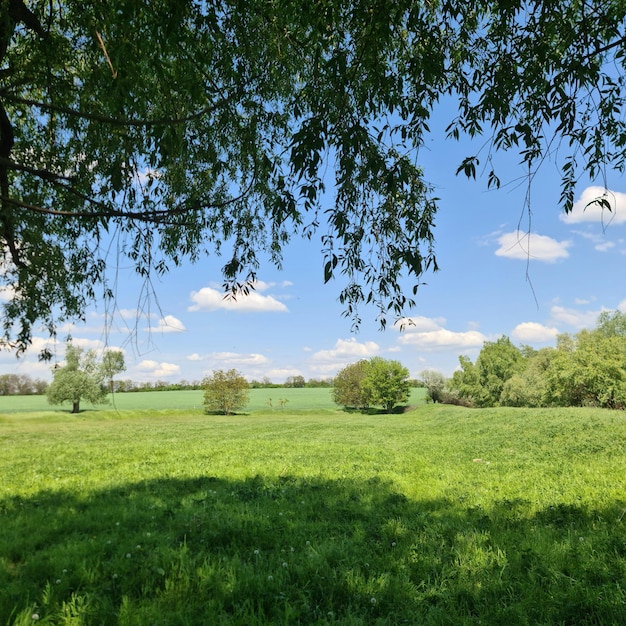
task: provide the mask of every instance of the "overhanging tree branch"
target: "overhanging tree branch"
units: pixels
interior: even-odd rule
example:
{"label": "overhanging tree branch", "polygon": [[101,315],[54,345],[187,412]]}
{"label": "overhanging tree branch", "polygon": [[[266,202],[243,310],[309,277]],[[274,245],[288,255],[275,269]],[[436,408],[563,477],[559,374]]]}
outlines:
{"label": "overhanging tree branch", "polygon": [[228,103],[234,101],[242,95],[237,91],[224,100],[185,116],[180,117],[160,118],[151,120],[145,119],[132,119],[116,118],[86,111],[79,111],[75,109],[18,96],[9,92],[0,92],[4,100],[17,104],[22,104],[38,108],[44,111],[61,114],[113,126],[149,128],[159,126],[182,125],[200,119],[205,116],[210,115]]}

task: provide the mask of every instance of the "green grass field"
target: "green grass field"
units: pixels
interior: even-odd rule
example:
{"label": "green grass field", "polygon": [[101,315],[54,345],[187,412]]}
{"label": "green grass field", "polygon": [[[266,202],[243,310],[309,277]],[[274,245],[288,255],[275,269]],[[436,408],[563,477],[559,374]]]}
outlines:
{"label": "green grass field", "polygon": [[[94,412],[109,412],[113,410],[125,411],[156,410],[201,410],[203,405],[203,391],[174,391],[121,393],[111,397],[109,404],[93,406],[88,403],[81,403],[81,411]],[[333,403],[330,388],[274,388],[272,389],[250,389],[250,402],[243,412],[256,412],[265,410],[314,411],[338,410],[337,405]],[[0,401],[0,419],[3,414],[18,412],[47,412],[51,411],[66,412],[72,407],[68,404],[57,406],[50,406],[45,396],[1,396]],[[427,392],[422,388],[413,388],[411,392],[410,404],[415,405],[423,403]]]}
{"label": "green grass field", "polygon": [[228,417],[202,415],[200,411],[85,411],[76,417],[64,412],[5,413],[0,422],[0,624],[165,624],[626,624],[626,417],[623,413],[588,409],[547,410],[499,409],[471,410],[458,407],[425,405],[401,415],[364,415],[330,411],[290,412],[292,398],[285,408]]}

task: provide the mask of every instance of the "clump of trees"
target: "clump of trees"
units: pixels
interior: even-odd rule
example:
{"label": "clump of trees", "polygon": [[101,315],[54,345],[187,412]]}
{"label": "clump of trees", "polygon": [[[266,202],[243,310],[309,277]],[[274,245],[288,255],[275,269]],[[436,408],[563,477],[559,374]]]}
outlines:
{"label": "clump of trees", "polygon": [[48,384],[46,381],[39,379],[34,379],[25,374],[4,374],[0,376],[0,396],[17,395],[41,395],[45,394]]}
{"label": "clump of trees", "polygon": [[228,370],[214,370],[211,376],[206,377],[203,381],[204,395],[204,405],[206,413],[216,412],[228,415],[245,407],[249,400],[249,385],[246,379],[235,369]]}
{"label": "clump of trees", "polygon": [[340,371],[335,378],[332,394],[334,402],[348,408],[363,410],[373,406],[382,406],[387,413],[392,412],[395,407],[408,401],[411,387],[409,379],[409,372],[399,361],[391,360],[386,360],[380,357],[374,357],[368,360],[361,360],[347,366]]}
{"label": "clump of trees", "polygon": [[626,409],[626,313],[605,311],[601,314],[594,329],[581,331],[575,335],[563,334],[557,337],[556,346],[536,350],[527,346],[515,347],[505,335],[495,342],[486,342],[474,363],[466,356],[459,357],[461,368],[455,372],[448,384],[451,390],[477,407],[510,406],[540,407],[563,406],[593,406],[616,409]]}
{"label": "clump of trees", "polygon": [[106,402],[108,393],[113,389],[113,376],[125,370],[124,360],[122,351],[109,350],[105,352],[99,362],[95,350],[83,351],[83,349],[68,342],[66,348],[65,365],[54,369],[52,381],[48,387],[46,393],[49,403],[54,405],[72,402],[72,413],[78,413],[80,409],[80,402],[84,399],[93,404],[100,404]]}
{"label": "clump of trees", "polygon": [[306,384],[305,378],[301,375],[294,376],[288,376],[282,387],[289,388],[305,388]]}

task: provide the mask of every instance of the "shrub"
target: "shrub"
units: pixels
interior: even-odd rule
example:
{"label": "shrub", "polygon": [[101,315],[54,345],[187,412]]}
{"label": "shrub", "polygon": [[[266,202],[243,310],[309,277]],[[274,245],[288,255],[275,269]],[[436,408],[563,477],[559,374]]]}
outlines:
{"label": "shrub", "polygon": [[228,415],[245,407],[249,400],[249,385],[245,378],[235,369],[231,369],[227,371],[221,370],[214,370],[211,376],[207,377],[203,380],[204,396],[204,405],[206,413],[213,412],[218,412]]}
{"label": "shrub", "polygon": [[337,404],[362,410],[374,405],[382,405],[386,412],[391,412],[396,405],[407,402],[410,394],[409,372],[399,361],[387,360],[380,357],[374,357],[368,361],[362,360],[347,366],[340,371],[335,378],[333,392],[333,399]]}
{"label": "shrub", "polygon": [[334,380],[332,396],[335,403],[348,407],[359,409],[366,409],[369,405],[367,395],[363,386],[363,381],[367,372],[368,364],[368,360],[361,360],[343,368],[337,375]]}

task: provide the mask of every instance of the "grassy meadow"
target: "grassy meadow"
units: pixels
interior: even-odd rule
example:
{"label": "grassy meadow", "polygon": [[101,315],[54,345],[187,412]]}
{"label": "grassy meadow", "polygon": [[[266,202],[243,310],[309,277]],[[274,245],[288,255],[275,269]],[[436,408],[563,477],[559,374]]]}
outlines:
{"label": "grassy meadow", "polygon": [[[203,410],[203,390],[182,390],[180,391],[159,391],[120,393],[110,396],[108,404],[94,406],[85,402],[81,404],[81,411],[98,412],[122,411]],[[327,388],[263,388],[250,390],[250,401],[243,412],[257,412],[266,410],[301,411],[336,411],[338,407],[332,400],[331,389]],[[45,396],[0,396],[0,419],[4,413],[50,411],[67,412],[72,406],[68,403],[58,406],[51,406]],[[423,402],[427,392],[422,388],[413,388],[409,403],[415,405]]]}
{"label": "grassy meadow", "polygon": [[[77,416],[62,411],[4,412],[0,406],[0,624],[128,625],[261,624],[626,624],[626,415],[594,409],[469,409],[428,404],[394,416],[350,414],[331,407],[299,412],[295,396],[281,409],[268,408],[230,417],[204,415],[198,410],[132,408],[85,411]],[[275,390],[276,399],[296,390]]]}

